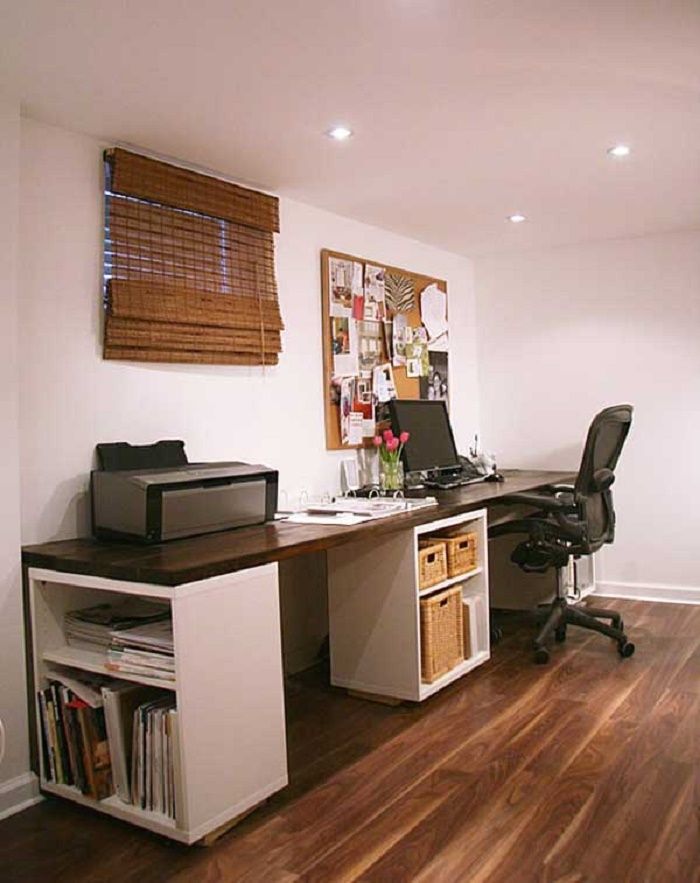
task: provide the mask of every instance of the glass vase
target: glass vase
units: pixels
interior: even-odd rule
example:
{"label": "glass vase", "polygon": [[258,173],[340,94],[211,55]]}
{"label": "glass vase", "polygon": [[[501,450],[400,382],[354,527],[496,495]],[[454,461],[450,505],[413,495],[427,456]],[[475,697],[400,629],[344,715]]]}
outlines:
{"label": "glass vase", "polygon": [[391,493],[397,491],[403,491],[404,485],[404,469],[402,461],[397,459],[396,461],[388,461],[380,460],[379,469],[379,475],[380,487],[383,492]]}

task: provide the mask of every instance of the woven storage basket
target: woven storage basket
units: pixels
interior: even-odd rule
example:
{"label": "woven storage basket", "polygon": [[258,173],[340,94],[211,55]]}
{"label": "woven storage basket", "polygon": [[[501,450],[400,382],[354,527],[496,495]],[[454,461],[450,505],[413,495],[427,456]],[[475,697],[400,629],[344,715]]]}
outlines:
{"label": "woven storage basket", "polygon": [[447,574],[449,578],[467,573],[477,568],[478,564],[478,553],[477,534],[473,531],[466,531],[461,526],[441,533],[439,537],[445,543],[447,560]]}
{"label": "woven storage basket", "polygon": [[445,542],[441,540],[429,539],[419,541],[418,561],[419,565],[419,589],[425,589],[437,584],[447,578],[447,559]]}
{"label": "woven storage basket", "polygon": [[464,659],[463,622],[461,587],[456,586],[420,600],[421,642],[421,675],[424,682],[431,683],[451,670]]}

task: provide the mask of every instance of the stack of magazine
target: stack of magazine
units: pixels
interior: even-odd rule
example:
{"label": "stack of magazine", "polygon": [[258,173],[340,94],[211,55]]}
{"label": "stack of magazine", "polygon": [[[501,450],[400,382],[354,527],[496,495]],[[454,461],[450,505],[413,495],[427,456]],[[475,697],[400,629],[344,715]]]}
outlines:
{"label": "stack of magazine", "polygon": [[177,712],[173,696],[153,700],[140,705],[134,712],[133,721],[131,767],[131,802],[143,809],[164,814],[175,819],[178,800],[176,792],[178,743],[177,736]]}
{"label": "stack of magazine", "polygon": [[175,681],[175,669],[172,619],[164,619],[133,628],[111,631],[110,636],[110,643],[107,655],[107,668],[112,671],[146,676],[166,681]]}
{"label": "stack of magazine", "polygon": [[132,597],[115,603],[104,603],[91,607],[67,612],[64,617],[64,630],[68,644],[83,649],[98,651],[105,651],[110,645],[112,632],[170,619],[170,606],[166,603]]}

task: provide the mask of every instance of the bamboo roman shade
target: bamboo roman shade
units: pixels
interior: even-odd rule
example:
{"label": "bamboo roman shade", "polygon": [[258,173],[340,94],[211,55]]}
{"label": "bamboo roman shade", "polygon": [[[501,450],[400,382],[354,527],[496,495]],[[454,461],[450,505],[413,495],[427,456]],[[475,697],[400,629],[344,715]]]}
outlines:
{"label": "bamboo roman shade", "polygon": [[104,266],[106,286],[105,358],[142,361],[250,365],[276,364],[281,347],[281,320],[275,275],[273,234],[279,231],[278,200],[274,197],[117,148],[105,153],[105,191],[106,209]]}

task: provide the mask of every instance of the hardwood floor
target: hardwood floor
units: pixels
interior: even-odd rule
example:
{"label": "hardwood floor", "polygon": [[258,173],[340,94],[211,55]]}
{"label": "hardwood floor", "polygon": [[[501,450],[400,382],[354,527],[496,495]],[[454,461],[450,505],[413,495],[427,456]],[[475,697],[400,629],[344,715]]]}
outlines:
{"label": "hardwood floor", "polygon": [[621,610],[638,654],[622,661],[607,639],[570,628],[567,644],[555,648],[547,668],[533,665],[530,648],[532,629],[514,616],[505,622],[506,636],[487,664],[422,705],[391,708],[357,700],[327,686],[327,674],[319,669],[291,679],[287,690],[291,785],[210,849],[186,848],[54,798],[0,823],[0,879],[7,881],[229,881],[277,883],[336,881],[528,883],[532,881],[605,881],[609,883],[697,883],[700,879],[700,607],[620,601],[610,604]]}

